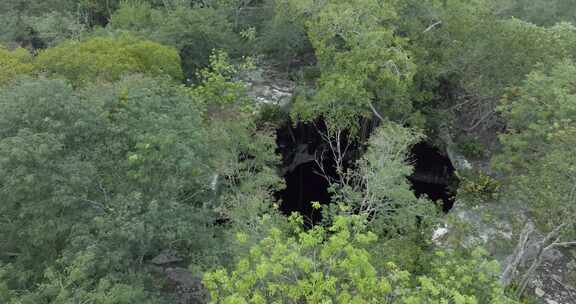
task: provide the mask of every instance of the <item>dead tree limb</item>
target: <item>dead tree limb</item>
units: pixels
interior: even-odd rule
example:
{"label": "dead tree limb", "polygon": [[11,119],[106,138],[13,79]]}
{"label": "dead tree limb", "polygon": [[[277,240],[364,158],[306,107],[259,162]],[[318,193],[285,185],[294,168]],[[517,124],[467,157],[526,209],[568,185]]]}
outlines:
{"label": "dead tree limb", "polygon": [[523,295],[528,285],[529,281],[533,274],[536,270],[541,264],[543,260],[545,253],[553,248],[558,247],[564,247],[574,245],[576,245],[576,241],[572,242],[558,242],[559,235],[562,231],[568,224],[565,223],[558,226],[544,237],[541,241],[537,243],[537,248],[538,252],[530,267],[525,273],[519,283],[519,287],[516,294],[518,298]]}
{"label": "dead tree limb", "polygon": [[520,235],[518,244],[517,245],[512,256],[512,261],[508,265],[504,271],[501,277],[501,282],[504,287],[508,286],[516,277],[518,273],[518,267],[523,259],[526,252],[528,246],[528,242],[531,235],[534,231],[534,224],[531,222],[527,222],[524,227]]}
{"label": "dead tree limb", "polygon": [[436,27],[442,24],[442,21],[438,21],[434,23],[427,27],[423,32],[424,33],[426,33],[430,31]]}

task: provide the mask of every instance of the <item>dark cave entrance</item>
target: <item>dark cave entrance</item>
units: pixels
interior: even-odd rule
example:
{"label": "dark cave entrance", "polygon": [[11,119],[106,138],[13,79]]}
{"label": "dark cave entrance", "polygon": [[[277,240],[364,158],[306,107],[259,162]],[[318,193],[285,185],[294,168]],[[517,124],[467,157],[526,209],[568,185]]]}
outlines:
{"label": "dark cave entrance", "polygon": [[[277,129],[277,152],[282,155],[283,162],[281,172],[286,184],[286,188],[276,194],[276,198],[281,201],[280,209],[286,216],[296,211],[303,215],[309,225],[313,225],[321,220],[321,215],[319,211],[312,208],[312,202],[318,202],[324,205],[331,203],[330,186],[317,161],[317,156],[324,151],[328,151],[327,145],[323,140],[321,135],[325,130],[323,123],[291,125],[290,122]],[[448,157],[438,149],[424,142],[415,145],[411,151],[411,159],[414,165],[414,174],[408,178],[417,197],[424,195],[438,203],[445,213],[453,207],[454,197],[455,171]],[[331,178],[337,179],[337,175],[334,160],[329,157],[325,157],[322,164],[326,174]],[[355,162],[362,150],[357,144],[351,151],[349,156],[344,166],[348,167]]]}
{"label": "dark cave entrance", "polygon": [[321,219],[321,215],[319,211],[312,208],[312,202],[318,202],[322,204],[328,204],[332,201],[328,190],[329,184],[327,180],[319,174],[320,168],[315,162],[308,162],[299,166],[292,171],[284,176],[286,184],[286,190],[281,194],[282,201],[281,210],[286,214],[290,214],[294,212],[299,212],[312,224],[316,223]]}
{"label": "dark cave entrance", "polygon": [[318,202],[323,205],[331,204],[331,196],[329,190],[330,185],[326,177],[337,179],[335,161],[326,155],[320,164],[317,157],[323,152],[327,151],[328,147],[321,135],[326,130],[323,121],[318,121],[314,123],[301,123],[294,125],[289,122],[277,130],[277,152],[282,155],[283,163],[281,172],[286,184],[286,188],[275,195],[281,202],[280,209],[284,214],[289,215],[294,212],[298,212],[304,216],[307,225],[313,225],[321,221],[321,212],[312,208],[312,202]]}
{"label": "dark cave entrance", "polygon": [[439,203],[444,212],[448,212],[454,205],[454,191],[457,180],[455,176],[455,170],[449,158],[437,148],[425,142],[422,142],[415,145],[411,150],[412,160],[414,164],[414,171],[413,175],[409,177],[413,190],[417,196],[425,195],[432,200]]}

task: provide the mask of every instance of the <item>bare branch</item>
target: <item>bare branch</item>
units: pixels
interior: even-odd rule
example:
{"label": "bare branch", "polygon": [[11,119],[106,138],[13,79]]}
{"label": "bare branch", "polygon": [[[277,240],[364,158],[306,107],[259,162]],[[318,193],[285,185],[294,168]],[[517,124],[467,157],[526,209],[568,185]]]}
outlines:
{"label": "bare branch", "polygon": [[472,131],[476,128],[493,115],[495,114],[494,110],[491,110],[486,113],[471,126],[471,127],[465,129],[469,132]]}
{"label": "bare branch", "polygon": [[547,247],[550,247],[550,249],[556,247],[569,247],[576,246],[576,241],[572,241],[568,242],[561,242],[559,243],[557,242],[550,245]]}
{"label": "bare branch", "polygon": [[377,111],[371,102],[368,103],[371,109],[375,116],[379,118],[382,121],[386,121],[383,118]]}
{"label": "bare branch", "polygon": [[427,27],[423,32],[424,33],[426,33],[430,31],[436,27],[442,24],[442,21],[438,21],[434,23]]}
{"label": "bare branch", "polygon": [[507,286],[514,280],[517,275],[517,271],[518,267],[524,256],[527,248],[528,242],[530,236],[534,230],[534,226],[532,222],[527,222],[524,227],[520,235],[519,241],[517,245],[513,254],[513,259],[506,268],[503,273],[501,277],[501,281],[503,286]]}
{"label": "bare branch", "polygon": [[538,252],[530,267],[525,273],[521,280],[520,279],[519,287],[516,294],[518,297],[522,296],[526,289],[528,285],[529,280],[535,271],[540,265],[542,263],[543,257],[546,252],[554,247],[552,243],[557,243],[558,236],[567,224],[565,223],[558,226],[553,230],[543,239],[537,244],[538,248]]}

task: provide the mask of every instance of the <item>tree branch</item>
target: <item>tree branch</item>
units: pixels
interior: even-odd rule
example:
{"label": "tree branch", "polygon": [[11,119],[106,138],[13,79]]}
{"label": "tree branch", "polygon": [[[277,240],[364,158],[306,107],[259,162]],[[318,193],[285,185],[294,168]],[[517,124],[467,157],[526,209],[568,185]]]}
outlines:
{"label": "tree branch", "polygon": [[423,32],[424,33],[426,33],[430,31],[436,27],[442,24],[442,21],[438,21],[434,23],[427,27]]}
{"label": "tree branch", "polygon": [[383,117],[379,114],[371,102],[368,103],[371,109],[375,116],[379,118],[381,121],[385,121]]}
{"label": "tree branch", "polygon": [[516,278],[517,274],[518,267],[524,256],[526,252],[527,246],[528,241],[530,236],[534,230],[534,226],[532,222],[527,222],[524,227],[520,235],[519,241],[517,245],[513,254],[513,259],[504,271],[501,277],[501,282],[503,286],[507,286]]}

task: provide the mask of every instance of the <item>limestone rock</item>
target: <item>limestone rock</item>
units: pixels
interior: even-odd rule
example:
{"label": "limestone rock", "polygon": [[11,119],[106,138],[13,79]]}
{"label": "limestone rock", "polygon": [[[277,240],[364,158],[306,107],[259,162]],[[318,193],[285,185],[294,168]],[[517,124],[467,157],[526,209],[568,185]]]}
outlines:
{"label": "limestone rock", "polygon": [[242,76],[241,80],[245,82],[247,86],[248,95],[253,98],[257,102],[263,104],[276,105],[282,108],[288,107],[292,99],[295,84],[282,74],[275,71],[269,67],[264,66]]}

